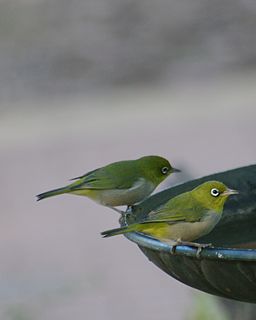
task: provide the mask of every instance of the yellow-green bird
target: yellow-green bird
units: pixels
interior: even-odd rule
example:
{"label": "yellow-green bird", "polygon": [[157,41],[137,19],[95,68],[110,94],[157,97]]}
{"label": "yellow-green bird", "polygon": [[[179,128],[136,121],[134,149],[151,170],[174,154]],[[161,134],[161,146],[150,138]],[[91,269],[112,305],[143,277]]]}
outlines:
{"label": "yellow-green bird", "polygon": [[190,242],[208,233],[213,229],[220,219],[222,214],[224,205],[228,197],[233,194],[237,194],[238,191],[230,189],[221,182],[215,181],[208,181],[195,188],[191,191],[183,193],[171,199],[154,211],[150,212],[146,220],[123,227],[102,232],[103,237],[107,237],[132,232],[140,232],[175,246],[179,244],[190,245],[198,247],[204,247],[204,245]]}
{"label": "yellow-green bird", "polygon": [[85,196],[105,206],[112,207],[124,205],[130,206],[140,202],[151,194],[160,183],[173,172],[179,172],[180,170],[174,168],[170,165],[169,161],[159,156],[145,156],[138,159],[115,162],[87,173],[71,180],[78,180],[64,187],[53,190],[37,195],[37,199],[40,200],[49,197],[66,193]]}

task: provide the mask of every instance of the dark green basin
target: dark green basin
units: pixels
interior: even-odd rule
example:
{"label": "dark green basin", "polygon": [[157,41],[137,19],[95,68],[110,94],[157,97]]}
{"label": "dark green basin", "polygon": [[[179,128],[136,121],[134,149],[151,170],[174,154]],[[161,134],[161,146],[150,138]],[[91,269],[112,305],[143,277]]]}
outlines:
{"label": "dark green basin", "polygon": [[212,294],[232,299],[248,302],[256,303],[256,165],[244,167],[212,175],[188,182],[161,192],[151,197],[139,205],[134,207],[131,214],[126,219],[128,223],[141,219],[146,216],[148,212],[170,198],[182,192],[189,190],[201,183],[208,180],[220,180],[232,188],[239,190],[240,194],[232,197],[227,201],[222,219],[212,232],[206,236],[197,240],[197,242],[208,243],[212,243],[214,248],[203,249],[199,259],[196,256],[196,249],[188,246],[177,246],[175,254],[170,254],[171,246],[147,236],[137,233],[131,233],[126,235],[128,239],[136,243],[147,257],[155,264],[164,271],[176,279],[190,286]]}

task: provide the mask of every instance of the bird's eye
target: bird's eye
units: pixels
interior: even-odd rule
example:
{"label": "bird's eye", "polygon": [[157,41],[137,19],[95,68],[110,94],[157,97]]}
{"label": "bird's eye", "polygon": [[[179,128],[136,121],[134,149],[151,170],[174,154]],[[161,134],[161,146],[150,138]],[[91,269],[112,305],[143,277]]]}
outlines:
{"label": "bird's eye", "polygon": [[212,190],[211,188],[211,195],[215,197],[219,196],[220,192],[217,188],[213,188]]}
{"label": "bird's eye", "polygon": [[161,171],[164,175],[168,173],[169,169],[168,167],[163,167],[161,170]]}

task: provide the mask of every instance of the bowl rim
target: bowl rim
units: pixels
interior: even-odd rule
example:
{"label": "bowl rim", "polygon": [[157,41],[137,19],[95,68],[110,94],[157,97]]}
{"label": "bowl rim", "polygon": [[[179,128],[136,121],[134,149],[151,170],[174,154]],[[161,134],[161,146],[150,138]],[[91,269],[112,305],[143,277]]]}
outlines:
{"label": "bowl rim", "polygon": [[198,259],[222,260],[235,261],[256,261],[256,249],[243,249],[231,248],[215,247],[203,248],[199,256],[197,256],[197,249],[186,245],[178,245],[175,250],[175,253],[172,253],[172,246],[166,243],[160,241],[154,238],[141,233],[135,232],[131,232],[126,234],[125,233],[125,237],[139,246],[144,248],[149,249],[167,254],[171,256],[179,255],[180,256],[186,256]]}

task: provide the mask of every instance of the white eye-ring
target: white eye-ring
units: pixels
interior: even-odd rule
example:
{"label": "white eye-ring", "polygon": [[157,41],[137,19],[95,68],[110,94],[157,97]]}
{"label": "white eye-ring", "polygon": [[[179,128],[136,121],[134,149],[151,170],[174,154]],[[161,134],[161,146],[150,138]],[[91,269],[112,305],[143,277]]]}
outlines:
{"label": "white eye-ring", "polygon": [[169,169],[168,167],[163,167],[161,170],[161,171],[164,175],[168,173]]}
{"label": "white eye-ring", "polygon": [[219,196],[220,192],[217,188],[213,188],[212,190],[211,188],[211,195],[215,197]]}

